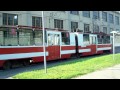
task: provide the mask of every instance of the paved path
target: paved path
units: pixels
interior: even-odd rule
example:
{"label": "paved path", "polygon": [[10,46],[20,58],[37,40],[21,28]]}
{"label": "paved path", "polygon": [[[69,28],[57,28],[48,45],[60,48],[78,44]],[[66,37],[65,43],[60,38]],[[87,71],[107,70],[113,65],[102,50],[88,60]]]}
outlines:
{"label": "paved path", "polygon": [[[86,75],[80,76],[79,76],[71,79],[120,79],[120,64],[109,68],[108,68],[98,71],[96,71],[92,73],[90,73]],[[116,47],[115,49],[115,53],[120,53],[120,47]]]}
{"label": "paved path", "polygon": [[120,64],[109,68],[108,68],[98,71],[96,71],[92,73],[90,73],[86,75],[80,76],[73,78],[71,79],[120,79]]}

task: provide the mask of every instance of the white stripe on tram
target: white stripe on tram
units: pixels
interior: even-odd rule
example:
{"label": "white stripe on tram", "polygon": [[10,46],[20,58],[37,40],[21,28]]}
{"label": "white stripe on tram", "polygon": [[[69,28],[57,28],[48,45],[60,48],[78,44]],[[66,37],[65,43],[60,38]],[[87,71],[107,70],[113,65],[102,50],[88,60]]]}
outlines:
{"label": "white stripe on tram", "polygon": [[61,54],[68,54],[75,53],[77,51],[73,50],[63,50],[62,49]]}
{"label": "white stripe on tram", "polygon": [[87,52],[91,52],[91,49],[79,49],[79,53]]}
{"label": "white stripe on tram", "polygon": [[[35,57],[44,56],[44,52],[32,52],[30,53],[25,53],[11,54],[1,54],[0,56],[0,60],[14,59],[24,58]],[[46,56],[48,56],[48,52],[46,52]]]}
{"label": "white stripe on tram", "polygon": [[105,47],[103,48],[97,48],[97,51],[105,50],[109,50],[113,48],[109,47]]}

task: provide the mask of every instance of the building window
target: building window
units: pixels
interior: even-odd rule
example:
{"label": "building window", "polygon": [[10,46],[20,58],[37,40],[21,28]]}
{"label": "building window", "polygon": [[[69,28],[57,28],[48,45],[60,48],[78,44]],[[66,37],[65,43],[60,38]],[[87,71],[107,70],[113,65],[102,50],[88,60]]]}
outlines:
{"label": "building window", "polygon": [[78,22],[71,22],[71,30],[73,31],[78,28]]}
{"label": "building window", "polygon": [[114,23],[113,15],[111,14],[109,14],[109,21],[110,23]]}
{"label": "building window", "polygon": [[107,22],[107,12],[102,12],[102,17],[103,21]]}
{"label": "building window", "polygon": [[99,11],[93,11],[93,19],[99,19]]}
{"label": "building window", "polygon": [[38,27],[42,27],[42,17],[36,17],[32,16],[32,26]]}
{"label": "building window", "polygon": [[83,16],[86,17],[90,18],[90,11],[83,11]]}
{"label": "building window", "polygon": [[54,28],[63,29],[63,20],[54,19]]}
{"label": "building window", "polygon": [[115,24],[118,25],[119,25],[119,17],[117,16],[115,16]]}
{"label": "building window", "polygon": [[3,25],[18,25],[18,15],[17,14],[13,14],[3,13]]}
{"label": "building window", "polygon": [[107,27],[103,27],[103,32],[107,34]]}
{"label": "building window", "polygon": [[113,31],[113,28],[110,28],[110,32],[109,33]]}
{"label": "building window", "polygon": [[79,15],[79,11],[70,11],[70,14]]}
{"label": "building window", "polygon": [[86,33],[90,31],[90,25],[88,24],[84,24],[84,32]]}
{"label": "building window", "polygon": [[94,33],[99,33],[99,26],[98,25],[94,25],[93,30]]}

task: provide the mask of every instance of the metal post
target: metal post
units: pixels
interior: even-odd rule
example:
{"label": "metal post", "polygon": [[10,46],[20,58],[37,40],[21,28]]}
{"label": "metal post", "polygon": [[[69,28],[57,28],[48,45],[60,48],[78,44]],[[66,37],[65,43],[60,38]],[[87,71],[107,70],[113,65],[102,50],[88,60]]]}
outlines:
{"label": "metal post", "polygon": [[115,52],[115,34],[119,33],[116,31],[111,31],[113,32],[109,32],[113,34],[113,61],[115,58],[114,56]]}
{"label": "metal post", "polygon": [[42,23],[43,35],[43,45],[44,57],[44,63],[45,73],[47,73],[47,68],[46,65],[47,67],[46,62],[46,50],[45,45],[46,47],[45,42],[45,33],[44,20],[44,11],[42,11]]}
{"label": "metal post", "polygon": [[113,60],[114,60],[115,48],[114,43],[115,45],[114,37],[115,39],[115,33],[113,33]]}

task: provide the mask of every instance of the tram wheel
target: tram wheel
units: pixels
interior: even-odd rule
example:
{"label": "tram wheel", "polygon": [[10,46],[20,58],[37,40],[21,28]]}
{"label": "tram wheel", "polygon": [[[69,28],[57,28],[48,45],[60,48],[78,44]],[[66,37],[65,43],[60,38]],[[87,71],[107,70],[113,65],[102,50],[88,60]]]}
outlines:
{"label": "tram wheel", "polygon": [[12,65],[10,61],[6,61],[3,66],[3,69],[6,70],[10,69]]}
{"label": "tram wheel", "polygon": [[29,60],[25,60],[24,62],[23,60],[23,65],[26,66],[30,65],[30,61]]}

